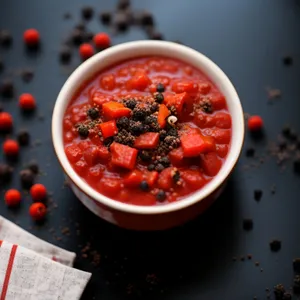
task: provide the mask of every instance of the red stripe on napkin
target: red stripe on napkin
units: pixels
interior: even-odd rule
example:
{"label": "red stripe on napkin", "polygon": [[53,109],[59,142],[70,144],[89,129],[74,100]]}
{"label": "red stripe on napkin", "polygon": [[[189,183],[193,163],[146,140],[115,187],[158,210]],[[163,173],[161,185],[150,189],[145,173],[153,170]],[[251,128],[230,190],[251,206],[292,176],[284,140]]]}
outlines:
{"label": "red stripe on napkin", "polygon": [[18,246],[17,245],[13,245],[11,251],[9,260],[8,264],[4,281],[3,286],[3,287],[1,295],[0,300],[5,300],[7,291],[10,278],[12,270],[15,257],[16,251]]}

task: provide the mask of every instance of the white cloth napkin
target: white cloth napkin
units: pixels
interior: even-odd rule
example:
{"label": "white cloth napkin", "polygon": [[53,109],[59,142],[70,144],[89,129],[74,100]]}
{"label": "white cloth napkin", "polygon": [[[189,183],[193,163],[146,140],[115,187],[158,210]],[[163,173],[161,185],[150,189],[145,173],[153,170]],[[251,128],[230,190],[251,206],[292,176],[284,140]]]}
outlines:
{"label": "white cloth napkin", "polygon": [[46,242],[25,231],[18,226],[0,216],[0,300],[75,300],[80,299],[83,291],[92,274],[72,268],[75,257],[75,253],[67,251]]}

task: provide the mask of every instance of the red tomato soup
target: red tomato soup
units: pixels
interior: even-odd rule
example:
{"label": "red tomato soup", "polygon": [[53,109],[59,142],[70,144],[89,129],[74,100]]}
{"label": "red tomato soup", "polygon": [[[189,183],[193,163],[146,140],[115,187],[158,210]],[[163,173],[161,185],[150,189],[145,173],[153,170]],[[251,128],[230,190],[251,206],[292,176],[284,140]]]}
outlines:
{"label": "red tomato soup", "polygon": [[212,82],[199,70],[183,62],[163,57],[143,57],[122,62],[99,73],[91,80],[82,85],[67,109],[63,121],[63,133],[65,152],[72,166],[79,176],[98,192],[117,201],[138,205],[161,205],[179,200],[203,188],[220,170],[229,150],[231,141],[231,117],[228,111],[225,98]]}

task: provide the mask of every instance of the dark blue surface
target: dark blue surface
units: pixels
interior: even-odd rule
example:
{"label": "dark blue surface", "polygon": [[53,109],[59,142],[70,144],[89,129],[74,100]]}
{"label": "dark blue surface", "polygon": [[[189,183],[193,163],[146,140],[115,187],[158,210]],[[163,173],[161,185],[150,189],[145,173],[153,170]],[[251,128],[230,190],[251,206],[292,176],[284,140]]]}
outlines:
{"label": "dark blue surface", "polygon": [[[125,299],[129,298],[186,300],[203,299],[228,299],[232,300],[251,299],[256,296],[260,299],[266,299],[265,287],[272,288],[275,284],[283,283],[287,288],[291,286],[293,277],[292,262],[294,257],[300,256],[299,179],[293,172],[290,164],[283,173],[271,157],[259,167],[245,170],[244,165],[258,160],[247,158],[243,154],[224,194],[203,216],[183,227],[164,232],[148,233],[129,232],[115,227],[100,220],[84,208],[68,189],[63,186],[63,175],[52,149],[50,130],[52,109],[58,93],[71,70],[80,63],[75,49],[71,67],[64,67],[59,64],[58,53],[61,45],[73,27],[80,19],[80,7],[91,4],[97,12],[115,7],[114,1],[82,1],[78,0],[52,1],[31,0],[23,1],[12,0],[0,2],[0,29],[9,29],[13,35],[13,45],[6,49],[0,47],[0,57],[5,61],[6,69],[1,75],[1,79],[9,77],[14,80],[17,96],[25,91],[35,94],[38,104],[38,110],[34,116],[26,117],[19,112],[16,99],[1,101],[5,109],[13,114],[15,119],[15,133],[22,127],[30,129],[32,140],[30,147],[22,149],[20,161],[16,166],[17,170],[33,158],[38,159],[42,172],[37,181],[44,183],[52,193],[57,209],[50,204],[51,211],[45,224],[38,226],[32,223],[27,212],[31,200],[26,196],[19,211],[10,211],[0,200],[0,214],[18,223],[24,228],[50,242],[78,253],[77,267],[94,273],[82,299]],[[240,96],[245,112],[262,115],[265,122],[265,139],[258,141],[246,137],[245,146],[254,145],[260,155],[264,154],[268,157],[266,146],[270,140],[275,140],[283,125],[289,123],[300,132],[299,114],[300,108],[300,6],[298,0],[223,0],[157,1],[137,0],[133,2],[133,8],[146,8],[154,13],[158,27],[168,40],[179,40],[205,54],[216,62],[232,80]],[[26,53],[22,40],[23,31],[31,27],[39,29],[42,39],[42,49],[36,56]],[[88,258],[83,258],[79,251],[88,243],[102,256],[99,266],[93,266]],[[113,38],[113,44],[146,38],[145,34],[137,28]],[[31,67],[36,73],[31,83],[23,83],[17,72],[24,67]],[[268,103],[266,86],[280,89],[283,93],[281,99],[274,100],[272,105]],[[282,249],[275,254],[269,250],[269,241],[274,238],[282,239]],[[242,220],[247,217],[254,219],[254,229],[248,233],[242,229]],[[96,16],[87,26],[94,32],[105,30]],[[249,254],[253,254],[253,260],[232,262],[232,257]],[[258,203],[253,198],[253,190],[258,188],[264,191],[262,200]],[[291,55],[294,60],[293,66],[283,66],[282,56]],[[15,171],[13,183],[8,186],[20,188],[18,173]],[[60,232],[63,227],[70,227],[70,236],[65,236]],[[72,20],[63,20],[64,12],[71,12]],[[272,196],[270,188],[276,184],[276,193]],[[155,273],[158,279],[154,283],[150,275]],[[254,261],[260,262],[260,266],[255,266]],[[80,233],[76,231],[79,223]],[[131,289],[131,295],[126,294]]]}

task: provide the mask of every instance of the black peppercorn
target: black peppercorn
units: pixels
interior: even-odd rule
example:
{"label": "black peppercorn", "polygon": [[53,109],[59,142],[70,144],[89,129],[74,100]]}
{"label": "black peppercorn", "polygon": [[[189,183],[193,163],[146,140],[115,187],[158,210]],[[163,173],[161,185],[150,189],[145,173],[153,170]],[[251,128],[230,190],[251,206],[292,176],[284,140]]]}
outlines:
{"label": "black peppercorn", "polygon": [[38,174],[39,172],[39,166],[37,162],[35,161],[31,161],[30,163],[29,161],[28,167],[27,165],[28,169],[30,169],[34,174]]}
{"label": "black peppercorn", "polygon": [[254,198],[256,201],[260,201],[262,197],[263,193],[262,190],[256,189],[258,190],[254,190]]}
{"label": "black peppercorn", "polygon": [[177,170],[176,170],[173,175],[172,178],[175,183],[177,183],[180,179],[180,172]]}
{"label": "black peppercorn", "polygon": [[11,179],[13,172],[13,168],[6,164],[1,164],[0,162],[0,183],[8,181]]}
{"label": "black peppercorn", "polygon": [[118,119],[116,123],[118,128],[121,129],[121,128],[124,129],[128,129],[129,125],[129,119],[126,117],[125,116],[121,117],[120,119]]}
{"label": "black peppercorn", "polygon": [[25,169],[25,170],[20,171],[20,177],[21,183],[24,188],[29,188],[33,185],[34,181],[34,173],[30,170],[29,169]]}
{"label": "black peppercorn", "polygon": [[75,45],[81,45],[79,44],[83,43],[84,39],[84,32],[78,29],[75,29],[72,33],[71,37],[72,41]]}
{"label": "black peppercorn", "polygon": [[153,164],[149,164],[151,165],[148,165],[147,169],[150,171],[154,171],[155,169],[155,165]]}
{"label": "black peppercorn", "polygon": [[255,154],[255,149],[251,147],[249,148],[247,148],[246,151],[246,156],[249,157],[253,157]]}
{"label": "black peppercorn", "polygon": [[130,130],[133,135],[139,135],[144,132],[144,127],[142,123],[140,122],[136,122],[131,120],[129,124],[130,124],[129,127]]}
{"label": "black peppercorn", "polygon": [[170,166],[170,161],[168,157],[163,157],[158,160],[158,164],[162,164],[165,168],[166,167]]}
{"label": "black peppercorn", "polygon": [[60,61],[63,63],[67,63],[71,60],[72,52],[71,48],[67,46],[64,46],[60,51],[59,56],[60,54]]}
{"label": "black peppercorn", "polygon": [[24,69],[23,71],[22,69],[21,76],[24,82],[29,82],[33,79],[34,75],[34,72],[30,69]]}
{"label": "black peppercorn", "polygon": [[247,231],[252,229],[253,227],[253,220],[251,219],[244,219],[243,222],[243,226],[244,230],[248,230]]}
{"label": "black peppercorn", "polygon": [[272,240],[270,243],[270,247],[271,251],[276,252],[280,250],[281,248],[281,241],[277,240]]}
{"label": "black peppercorn", "polygon": [[4,97],[9,97],[7,98],[13,97],[14,91],[14,87],[12,81],[8,79],[7,79],[3,81],[0,88],[1,95]]}
{"label": "black peppercorn", "polygon": [[118,5],[117,3],[117,8],[120,10],[124,10],[130,7],[130,0],[119,0]]}
{"label": "black peppercorn", "polygon": [[92,120],[94,120],[98,118],[99,116],[99,112],[97,108],[91,107],[93,108],[88,109],[87,114]]}
{"label": "black peppercorn", "polygon": [[283,62],[285,66],[286,65],[289,66],[293,64],[293,58],[291,56],[287,56],[283,58]]}
{"label": "black peppercorn", "polygon": [[165,200],[166,198],[166,193],[162,190],[160,190],[156,195],[156,199],[161,202]]}
{"label": "black peppercorn", "polygon": [[90,7],[86,6],[88,7],[83,7],[81,13],[82,13],[82,17],[86,20],[90,20],[93,17],[94,13],[94,9],[91,7]]}
{"label": "black peppercorn", "polygon": [[9,46],[12,42],[12,37],[9,31],[5,30],[1,30],[0,33],[0,45],[7,46]]}
{"label": "black peppercorn", "polygon": [[0,73],[4,68],[4,64],[2,59],[0,57]]}
{"label": "black peppercorn", "polygon": [[139,153],[139,157],[140,157],[142,161],[147,162],[151,161],[152,157],[150,152],[144,150],[140,152]]}
{"label": "black peppercorn", "polygon": [[155,96],[155,101],[160,104],[164,101],[164,97],[162,93],[157,93]]}
{"label": "black peppercorn", "polygon": [[112,18],[112,14],[110,12],[106,11],[105,11],[101,13],[100,14],[100,18],[103,24],[107,25],[110,24]]}
{"label": "black peppercorn", "polygon": [[167,135],[170,136],[178,137],[178,132],[176,128],[172,128],[168,130]]}
{"label": "black peppercorn", "polygon": [[125,104],[126,107],[132,110],[136,107],[137,103],[138,102],[134,99],[130,99],[126,100],[124,104]]}
{"label": "black peppercorn", "polygon": [[159,83],[156,88],[157,92],[159,93],[163,93],[165,90],[165,88],[163,84],[161,83]]}
{"label": "black peppercorn", "polygon": [[159,108],[159,107],[158,103],[154,102],[150,105],[150,111],[151,113],[155,113]]}
{"label": "black peppercorn", "polygon": [[300,294],[300,275],[296,275],[294,278],[293,290],[295,294]]}
{"label": "black peppercorn", "polygon": [[140,184],[140,189],[143,191],[148,191],[149,187],[148,183],[146,182],[148,181],[143,180]]}
{"label": "black peppercorn", "polygon": [[80,137],[85,138],[87,138],[89,134],[89,130],[88,130],[87,126],[83,125],[80,125],[78,128],[78,132],[80,136]]}
{"label": "black peppercorn", "polygon": [[129,21],[128,17],[125,13],[121,12],[115,14],[114,19],[114,24],[117,30],[122,32],[127,30],[130,22]]}
{"label": "black peppercorn", "polygon": [[165,168],[162,164],[158,164],[155,166],[155,170],[159,172],[163,171]]}
{"label": "black peppercorn", "polygon": [[147,114],[147,111],[143,109],[139,108],[135,108],[133,111],[133,116],[132,114],[133,119],[140,121],[142,121],[146,118]]}
{"label": "black peppercorn", "polygon": [[29,132],[25,129],[24,129],[20,131],[17,136],[18,142],[21,146],[26,146],[28,145],[30,141],[30,137]]}

